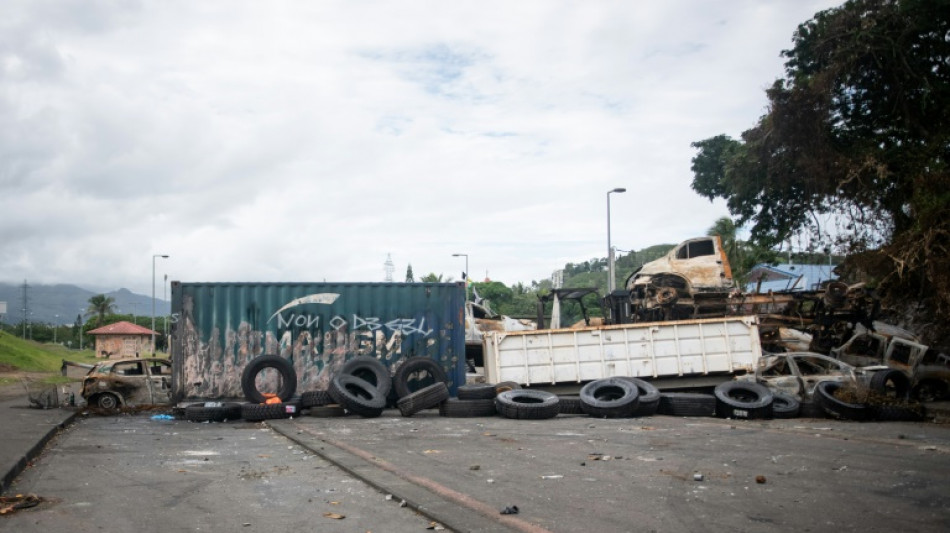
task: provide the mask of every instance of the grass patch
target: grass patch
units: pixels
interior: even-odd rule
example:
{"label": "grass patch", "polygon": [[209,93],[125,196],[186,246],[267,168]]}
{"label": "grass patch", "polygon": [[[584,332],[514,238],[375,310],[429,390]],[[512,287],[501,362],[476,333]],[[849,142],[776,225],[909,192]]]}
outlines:
{"label": "grass patch", "polygon": [[80,362],[91,363],[97,361],[93,350],[70,350],[63,346],[56,344],[43,344],[28,340],[21,339],[6,332],[0,332],[0,368],[7,370],[17,370],[31,372],[56,372],[60,370],[63,359]]}

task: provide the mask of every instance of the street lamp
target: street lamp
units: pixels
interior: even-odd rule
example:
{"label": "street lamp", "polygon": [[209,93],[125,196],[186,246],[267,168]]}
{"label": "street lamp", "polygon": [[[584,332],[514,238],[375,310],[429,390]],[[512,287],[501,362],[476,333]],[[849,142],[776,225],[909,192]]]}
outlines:
{"label": "street lamp", "polygon": [[160,257],[164,259],[169,257],[168,255],[160,254],[154,254],[152,257],[152,298],[151,321],[151,343],[152,355],[155,356],[155,262],[156,258]]}
{"label": "street lamp", "polygon": [[615,289],[614,256],[614,252],[611,243],[611,229],[610,206],[610,193],[624,193],[627,189],[619,187],[607,192],[607,232],[608,254],[608,295],[612,293]]}
{"label": "street lamp", "polygon": [[453,253],[452,256],[455,257],[465,257],[465,289],[466,303],[468,300],[468,293],[467,289],[469,280],[469,275],[468,254],[460,253]]}

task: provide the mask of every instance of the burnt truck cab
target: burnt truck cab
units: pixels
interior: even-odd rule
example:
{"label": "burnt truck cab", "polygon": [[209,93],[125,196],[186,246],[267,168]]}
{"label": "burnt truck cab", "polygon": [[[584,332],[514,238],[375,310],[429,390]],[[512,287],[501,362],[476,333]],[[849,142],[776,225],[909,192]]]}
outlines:
{"label": "burnt truck cab", "polygon": [[[643,321],[676,320],[720,316],[726,312],[723,303],[734,288],[731,267],[718,235],[686,240],[675,247],[664,257],[644,264],[629,276],[623,290],[609,296],[612,301],[608,303],[615,323]],[[623,298],[628,299],[626,309],[615,305]]]}
{"label": "burnt truck cab", "polygon": [[171,403],[171,392],[172,368],[170,360],[162,358],[132,358],[126,359],[103,361],[92,367],[83,379],[81,394],[89,406],[110,409],[126,406],[159,405]]}

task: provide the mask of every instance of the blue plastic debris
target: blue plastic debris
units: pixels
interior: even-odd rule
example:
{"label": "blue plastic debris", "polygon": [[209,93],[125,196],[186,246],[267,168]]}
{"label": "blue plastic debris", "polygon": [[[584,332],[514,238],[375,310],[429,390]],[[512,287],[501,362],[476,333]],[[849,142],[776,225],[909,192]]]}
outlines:
{"label": "blue plastic debris", "polygon": [[154,415],[150,418],[153,420],[174,420],[175,417],[171,415],[165,414],[157,414],[159,415]]}

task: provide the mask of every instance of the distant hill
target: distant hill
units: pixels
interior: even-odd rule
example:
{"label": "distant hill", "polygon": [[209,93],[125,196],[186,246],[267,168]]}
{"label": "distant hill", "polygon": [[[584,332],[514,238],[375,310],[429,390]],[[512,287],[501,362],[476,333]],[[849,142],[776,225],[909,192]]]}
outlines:
{"label": "distant hill", "polygon": [[[118,313],[139,316],[151,316],[151,296],[136,294],[124,288],[105,293],[92,291],[73,285],[65,284],[48,285],[28,283],[29,288],[27,292],[28,298],[29,319],[30,323],[51,324],[74,324],[77,316],[86,310],[90,298],[98,294],[105,294],[114,299]],[[7,313],[1,318],[5,324],[20,324],[23,319],[23,284],[0,283],[0,302],[7,302]],[[157,316],[169,313],[171,304],[157,296],[155,303],[155,312]]]}

